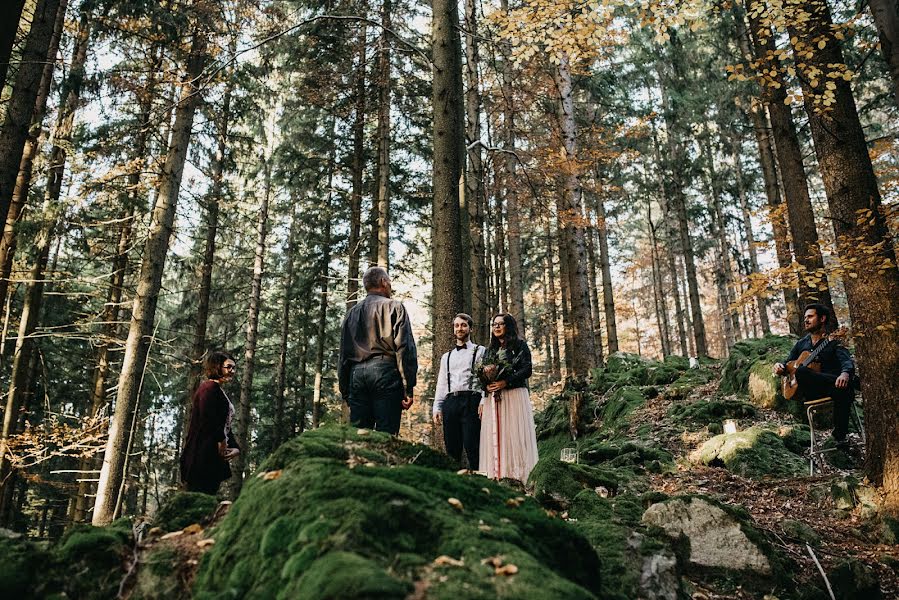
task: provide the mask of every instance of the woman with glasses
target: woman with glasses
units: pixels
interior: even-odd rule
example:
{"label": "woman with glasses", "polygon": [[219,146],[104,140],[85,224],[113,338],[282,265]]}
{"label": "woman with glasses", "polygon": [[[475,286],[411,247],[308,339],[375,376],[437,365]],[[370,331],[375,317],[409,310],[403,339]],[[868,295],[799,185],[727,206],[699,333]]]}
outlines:
{"label": "woman with glasses", "polygon": [[234,407],[222,386],[233,378],[236,366],[233,356],[224,351],[214,351],[209,354],[203,364],[207,379],[199,385],[193,397],[190,421],[181,458],[181,479],[187,491],[199,492],[216,495],[221,482],[231,477],[231,471],[228,463],[239,454],[240,449],[231,431]]}
{"label": "woman with glasses", "polygon": [[479,407],[479,414],[482,419],[479,462],[481,469],[492,479],[513,478],[525,483],[538,458],[533,412],[526,382],[532,373],[531,353],[526,342],[518,337],[517,323],[509,313],[496,315],[492,322],[491,340],[482,363],[486,367],[486,393]]}

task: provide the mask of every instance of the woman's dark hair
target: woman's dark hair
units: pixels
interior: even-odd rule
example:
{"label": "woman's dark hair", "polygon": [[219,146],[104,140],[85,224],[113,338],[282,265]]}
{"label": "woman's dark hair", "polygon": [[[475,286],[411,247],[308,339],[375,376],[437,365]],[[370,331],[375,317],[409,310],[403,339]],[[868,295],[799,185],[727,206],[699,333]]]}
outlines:
{"label": "woman's dark hair", "polygon": [[508,347],[508,343],[519,339],[517,323],[513,316],[508,313],[500,313],[491,318],[491,336],[489,348],[492,350],[497,350],[500,346],[500,340],[495,335],[492,330],[492,325],[497,317],[502,317],[505,325],[505,332],[504,337]]}
{"label": "woman's dark hair", "polygon": [[205,374],[208,379],[220,379],[224,374],[223,365],[228,360],[236,361],[233,356],[233,355],[225,351],[211,351],[204,360],[204,370]]}

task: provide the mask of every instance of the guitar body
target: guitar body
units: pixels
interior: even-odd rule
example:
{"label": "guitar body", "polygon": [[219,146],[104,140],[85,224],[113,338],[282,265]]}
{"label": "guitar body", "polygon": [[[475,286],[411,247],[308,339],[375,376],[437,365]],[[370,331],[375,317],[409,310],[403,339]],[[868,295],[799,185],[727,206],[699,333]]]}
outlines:
{"label": "guitar body", "polygon": [[[792,399],[798,389],[798,383],[795,374],[797,370],[811,355],[811,351],[803,351],[796,360],[787,362],[785,366],[787,373],[783,378],[782,389],[782,393],[786,399]],[[811,362],[807,367],[813,371],[820,372],[821,366],[819,362]]]}

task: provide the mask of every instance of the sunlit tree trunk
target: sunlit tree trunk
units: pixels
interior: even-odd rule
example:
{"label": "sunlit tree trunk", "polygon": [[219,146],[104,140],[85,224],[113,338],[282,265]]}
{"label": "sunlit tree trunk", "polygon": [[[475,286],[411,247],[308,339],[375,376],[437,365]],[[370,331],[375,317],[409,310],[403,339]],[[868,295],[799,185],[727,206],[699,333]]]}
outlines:
{"label": "sunlit tree trunk", "polygon": [[197,86],[207,59],[206,31],[197,27],[194,32],[170,141],[168,154],[160,179],[159,190],[144,251],[122,368],[118,385],[116,407],[110,426],[92,520],[95,525],[104,525],[113,521],[124,477],[125,453],[129,445],[129,434],[137,405],[150,343],[153,337],[156,308],[170,239],[173,230],[178,197],[190,140],[194,114],[202,94]]}
{"label": "sunlit tree trunk", "polygon": [[611,261],[609,252],[608,233],[605,205],[602,197],[596,196],[594,205],[596,217],[596,230],[599,253],[600,267],[602,279],[604,314],[609,355],[619,351],[619,345],[615,304],[611,273]]}

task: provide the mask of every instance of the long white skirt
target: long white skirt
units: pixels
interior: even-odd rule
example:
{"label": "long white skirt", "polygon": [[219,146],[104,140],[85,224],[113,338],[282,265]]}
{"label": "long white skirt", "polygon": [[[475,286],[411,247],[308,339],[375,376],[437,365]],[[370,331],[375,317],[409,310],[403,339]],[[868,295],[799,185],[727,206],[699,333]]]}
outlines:
{"label": "long white skirt", "polygon": [[500,401],[495,403],[491,393],[487,395],[481,421],[479,463],[481,471],[486,473],[489,478],[513,478],[525,483],[538,458],[537,445],[532,407],[527,388],[502,389]]}

